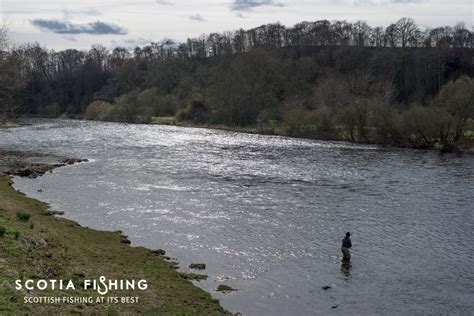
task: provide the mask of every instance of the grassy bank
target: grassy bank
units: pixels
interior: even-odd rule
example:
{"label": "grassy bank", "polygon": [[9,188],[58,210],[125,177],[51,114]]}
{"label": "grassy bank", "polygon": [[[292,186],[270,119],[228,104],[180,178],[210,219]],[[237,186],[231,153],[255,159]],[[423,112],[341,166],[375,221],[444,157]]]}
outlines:
{"label": "grassy bank", "polygon": [[[28,197],[12,188],[10,178],[6,176],[0,176],[0,236],[3,227],[6,231],[0,239],[0,273],[2,280],[0,291],[0,314],[24,313],[41,315],[62,313],[95,314],[126,314],[147,313],[151,315],[224,315],[228,314],[210,294],[193,285],[190,281],[184,279],[176,270],[176,264],[170,262],[148,249],[140,247],[132,247],[126,244],[127,239],[118,232],[103,232],[82,227],[75,222],[54,216],[49,210],[47,204]],[[83,279],[99,279],[100,275],[110,279],[147,279],[148,290],[111,291],[105,297],[139,297],[139,302],[135,304],[96,303],[72,304],[24,304],[24,297],[66,296],[97,297],[96,291],[82,289]],[[77,290],[31,290],[15,290],[16,279],[44,279],[73,280]],[[19,216],[18,212],[27,212],[31,217],[25,216]]]}

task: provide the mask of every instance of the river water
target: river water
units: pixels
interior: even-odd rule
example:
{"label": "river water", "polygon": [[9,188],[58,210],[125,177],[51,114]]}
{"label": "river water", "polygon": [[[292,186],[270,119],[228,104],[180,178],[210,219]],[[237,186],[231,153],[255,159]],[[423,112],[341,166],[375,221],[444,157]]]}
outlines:
{"label": "river water", "polygon": [[[37,179],[14,178],[15,188],[51,204],[53,209],[66,211],[65,217],[78,221],[81,225],[103,230],[121,230],[128,235],[134,245],[166,249],[169,255],[178,259],[183,271],[190,262],[206,263],[209,279],[197,284],[210,292],[229,310],[247,315],[305,315],[456,314],[474,312],[474,156],[440,155],[433,152],[247,134],[205,129],[60,120],[37,120],[17,128],[0,130],[0,147],[69,157],[88,158],[90,162],[64,167]],[[340,244],[347,230],[351,232],[354,248],[351,269],[340,269]],[[221,282],[239,290],[228,294],[214,292]],[[329,290],[322,290],[323,285],[331,285]]]}

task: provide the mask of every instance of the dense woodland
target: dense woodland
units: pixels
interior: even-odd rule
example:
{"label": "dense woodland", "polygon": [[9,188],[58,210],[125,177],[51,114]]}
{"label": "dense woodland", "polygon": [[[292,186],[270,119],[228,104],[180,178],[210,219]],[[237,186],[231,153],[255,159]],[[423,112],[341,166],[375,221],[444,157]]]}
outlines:
{"label": "dense woodland", "polygon": [[387,27],[372,27],[363,22],[329,21],[303,22],[288,28],[280,24],[270,24],[247,30],[208,34],[179,44],[169,40],[130,50],[118,47],[111,50],[97,45],[86,51],[71,49],[57,52],[46,49],[37,43],[19,46],[8,42],[6,30],[0,31],[0,105],[3,116],[34,115],[49,117],[62,116],[97,120],[148,123],[156,117],[174,117],[179,121],[195,124],[253,127],[262,132],[325,139],[339,139],[417,147],[429,147],[435,144],[457,143],[471,140],[474,112],[474,34],[461,23],[454,26],[420,29],[412,18],[403,18]]}

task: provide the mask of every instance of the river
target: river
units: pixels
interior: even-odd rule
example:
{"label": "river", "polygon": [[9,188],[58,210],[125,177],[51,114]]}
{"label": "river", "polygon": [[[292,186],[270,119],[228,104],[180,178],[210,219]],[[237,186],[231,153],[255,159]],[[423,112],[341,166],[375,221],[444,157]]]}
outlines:
{"label": "river", "polygon": [[[88,158],[90,162],[60,168],[37,179],[14,178],[15,187],[29,195],[50,203],[53,209],[66,211],[65,217],[92,228],[103,230],[122,230],[135,245],[164,249],[179,261],[184,272],[190,262],[206,263],[209,280],[196,283],[211,293],[229,310],[247,315],[304,315],[457,314],[474,310],[474,176],[474,156],[439,155],[435,152],[239,133],[208,129],[63,120],[29,120],[26,125],[0,131],[0,147],[68,157]],[[340,269],[340,244],[347,230],[351,232],[354,249],[351,269]],[[216,286],[222,282],[239,290],[225,295],[216,291]],[[331,289],[323,290],[323,285],[330,285]]]}

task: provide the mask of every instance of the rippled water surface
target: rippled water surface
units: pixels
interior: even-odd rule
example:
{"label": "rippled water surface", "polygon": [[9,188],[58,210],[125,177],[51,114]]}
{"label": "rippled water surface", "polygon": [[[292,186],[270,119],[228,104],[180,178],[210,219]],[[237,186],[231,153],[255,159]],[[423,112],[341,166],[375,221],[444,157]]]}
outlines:
{"label": "rippled water surface", "polygon": [[[474,156],[444,156],[429,152],[236,133],[206,129],[69,121],[37,120],[31,125],[0,131],[0,147],[71,157],[90,158],[91,162],[61,168],[36,180],[15,178],[15,186],[30,195],[50,203],[54,209],[67,211],[65,216],[89,227],[106,230],[123,230],[135,245],[166,249],[171,256],[177,258],[185,270],[190,262],[205,262],[210,279],[198,284],[220,299],[225,307],[234,312],[240,311],[247,315],[403,314],[442,314],[474,311],[474,193]],[[354,247],[352,268],[348,271],[340,269],[340,242],[346,231],[351,231]],[[214,291],[221,282],[240,290],[223,296]],[[320,288],[324,285],[332,285],[326,292]]]}

